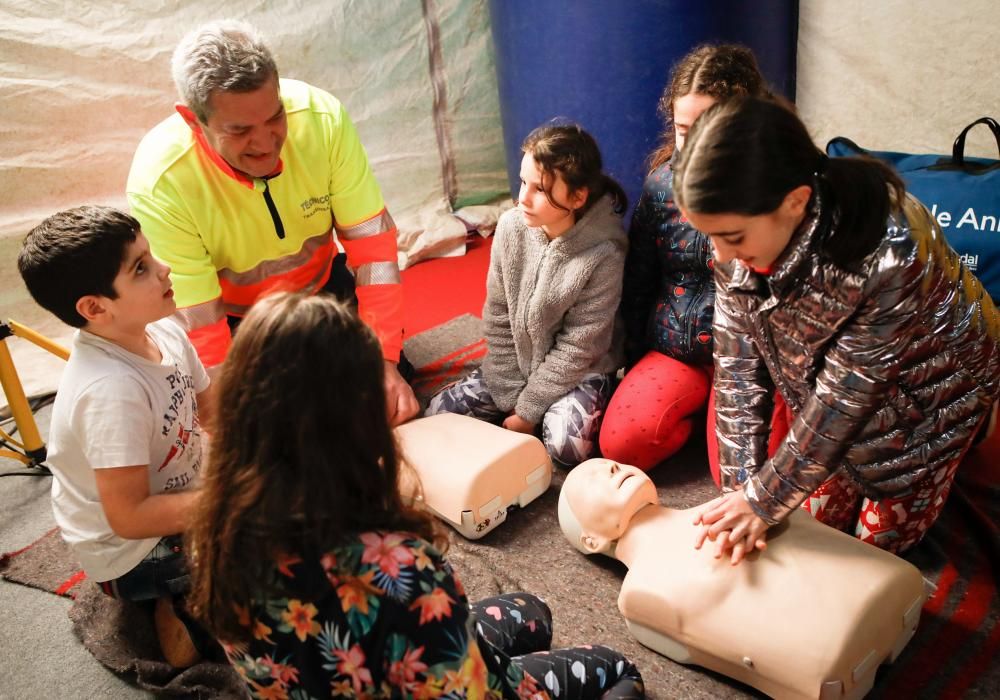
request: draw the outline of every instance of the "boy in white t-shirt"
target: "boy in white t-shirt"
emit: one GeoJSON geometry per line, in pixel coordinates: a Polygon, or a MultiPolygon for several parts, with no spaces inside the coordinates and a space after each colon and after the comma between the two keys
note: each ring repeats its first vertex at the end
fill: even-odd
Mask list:
{"type": "Polygon", "coordinates": [[[181,600],[189,585],[181,537],[195,500],[197,479],[202,461],[202,426],[207,420],[209,378],[185,332],[169,316],[176,310],[168,267],[153,258],[137,219],[107,207],[83,206],[50,216],[27,235],[18,259],[19,271],[36,302],[78,330],[73,340],[71,355],[60,381],[50,423],[48,463],[53,472],[52,501],[56,521],[85,571],[109,595],[133,601],[157,599],[156,623],[166,658],[176,666],[188,665],[196,659],[173,614],[171,602],[181,600]],[[180,631],[181,647],[167,642],[180,631]]]}

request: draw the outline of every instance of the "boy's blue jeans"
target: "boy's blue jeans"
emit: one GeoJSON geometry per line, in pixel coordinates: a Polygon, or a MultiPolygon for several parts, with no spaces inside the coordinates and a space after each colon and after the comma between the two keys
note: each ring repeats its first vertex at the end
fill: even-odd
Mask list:
{"type": "Polygon", "coordinates": [[[185,606],[185,597],[190,589],[190,576],[183,546],[183,539],[179,534],[162,538],[149,554],[133,569],[119,578],[100,583],[103,592],[113,597],[134,602],[147,601],[167,596],[172,599],[174,612],[187,629],[193,643],[202,656],[211,658],[218,655],[218,648],[211,636],[191,617],[185,606]]]}
{"type": "Polygon", "coordinates": [[[164,597],[178,598],[184,596],[190,588],[190,577],[180,535],[165,536],[139,564],[121,577],[100,583],[102,590],[112,597],[136,602],[164,597]]]}

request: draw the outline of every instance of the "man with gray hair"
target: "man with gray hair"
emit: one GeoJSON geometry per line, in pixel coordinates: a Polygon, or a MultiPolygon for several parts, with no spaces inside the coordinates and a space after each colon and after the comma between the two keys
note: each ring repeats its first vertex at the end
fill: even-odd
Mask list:
{"type": "Polygon", "coordinates": [[[274,290],[328,291],[350,299],[356,294],[359,315],[377,332],[383,347],[389,417],[397,425],[417,413],[417,399],[398,371],[402,345],[402,290],[397,262],[396,230],[357,134],[342,104],[329,93],[297,80],[281,79],[273,56],[254,28],[242,22],[220,21],[201,26],[182,39],[172,58],[172,72],[180,97],[175,113],[148,132],[136,151],[127,182],[127,197],[156,257],[170,265],[179,315],[206,366],[218,365],[223,360],[240,319],[258,297],[274,290]],[[347,255],[338,254],[335,236],[347,255]]]}

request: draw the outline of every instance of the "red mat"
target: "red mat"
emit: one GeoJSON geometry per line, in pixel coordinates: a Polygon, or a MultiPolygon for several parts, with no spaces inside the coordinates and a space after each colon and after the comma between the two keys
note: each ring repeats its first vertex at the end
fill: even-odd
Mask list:
{"type": "Polygon", "coordinates": [[[402,279],[404,287],[404,340],[465,314],[470,314],[481,318],[486,295],[485,283],[493,237],[484,240],[479,234],[471,234],[467,241],[467,251],[464,256],[452,258],[440,258],[422,262],[402,272],[402,279]]]}
{"type": "Polygon", "coordinates": [[[1000,697],[1000,601],[997,584],[1000,579],[1000,434],[1000,430],[985,443],[970,451],[960,469],[944,511],[923,542],[906,556],[937,586],[923,608],[920,625],[913,640],[894,665],[886,669],[872,697],[955,699],[966,697],[1000,697]]]}

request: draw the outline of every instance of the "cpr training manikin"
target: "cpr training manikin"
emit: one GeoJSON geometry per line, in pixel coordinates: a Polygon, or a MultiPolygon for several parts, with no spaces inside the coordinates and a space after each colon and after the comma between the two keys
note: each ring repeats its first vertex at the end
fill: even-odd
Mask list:
{"type": "Polygon", "coordinates": [[[559,497],[559,524],[571,543],[586,554],[600,553],[615,557],[629,567],[617,602],[628,628],[640,643],[680,663],[698,665],[732,677],[776,698],[861,698],[871,689],[878,666],[895,659],[913,635],[925,597],[921,571],[904,560],[822,524],[803,511],[792,514],[785,523],[769,530],[766,549],[752,554],[737,567],[726,558],[716,558],[713,547],[694,548],[698,530],[693,526],[697,509],[679,510],[660,506],[655,485],[643,471],[605,459],[591,459],[568,473],[559,497]]]}

